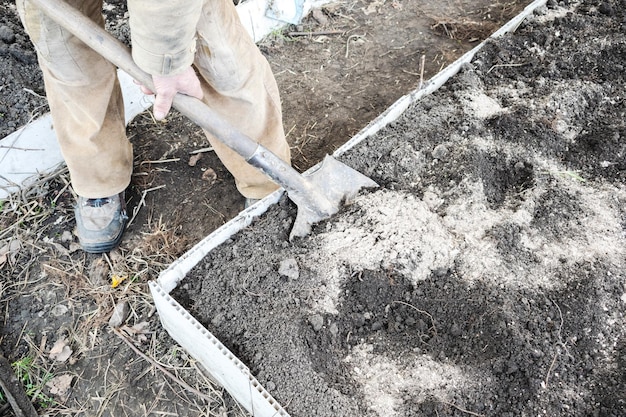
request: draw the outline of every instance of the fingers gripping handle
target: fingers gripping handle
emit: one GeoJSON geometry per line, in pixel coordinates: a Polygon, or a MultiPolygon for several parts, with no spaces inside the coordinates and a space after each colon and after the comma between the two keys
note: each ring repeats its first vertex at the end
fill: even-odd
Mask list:
{"type": "MultiPolygon", "coordinates": [[[[128,48],[102,28],[98,26],[76,9],[61,0],[30,0],[48,16],[116,66],[127,73],[141,84],[154,91],[152,76],[136,65],[128,48]]],[[[175,96],[173,104],[176,109],[200,126],[210,132],[222,142],[247,160],[253,155],[257,147],[257,143],[250,138],[238,132],[218,115],[200,100],[179,93],[175,96]]]]}

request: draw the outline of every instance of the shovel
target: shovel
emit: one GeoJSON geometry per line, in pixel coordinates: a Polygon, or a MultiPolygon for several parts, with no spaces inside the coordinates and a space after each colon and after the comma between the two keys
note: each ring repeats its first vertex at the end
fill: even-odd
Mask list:
{"type": "MultiPolygon", "coordinates": [[[[328,155],[311,175],[303,176],[273,153],[247,136],[239,132],[200,100],[178,93],[174,99],[173,107],[240,155],[251,165],[260,170],[273,181],[285,189],[288,196],[298,207],[296,218],[290,234],[290,239],[307,235],[311,230],[312,225],[337,213],[342,204],[356,195],[361,188],[370,188],[378,186],[374,181],[328,155]]],[[[153,91],[152,78],[135,64],[127,47],[77,10],[61,0],[30,0],[52,19],[120,69],[126,72],[137,81],[153,91]]]]}

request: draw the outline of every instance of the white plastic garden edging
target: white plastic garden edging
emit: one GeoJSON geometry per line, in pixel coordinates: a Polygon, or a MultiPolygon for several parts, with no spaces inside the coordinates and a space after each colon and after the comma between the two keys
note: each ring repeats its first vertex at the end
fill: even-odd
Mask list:
{"type": "MultiPolygon", "coordinates": [[[[280,199],[284,191],[282,189],[261,200],[215,231],[201,241],[162,272],[156,282],[150,282],[150,289],[163,326],[174,340],[193,357],[249,412],[254,416],[263,417],[288,416],[288,414],[276,400],[266,391],[250,373],[248,368],[177,302],[168,293],[173,290],[189,271],[197,265],[210,251],[250,224],[253,218],[263,213],[280,199]]],[[[412,104],[435,91],[459,71],[462,65],[470,62],[474,56],[484,45],[484,41],[433,77],[420,89],[403,96],[350,140],[334,152],[333,156],[341,155],[395,120],[412,104]]],[[[513,31],[530,15],[538,8],[544,6],[548,0],[535,0],[520,13],[491,35],[490,38],[496,38],[513,31]]],[[[306,171],[305,176],[319,168],[319,164],[306,171]]]]}

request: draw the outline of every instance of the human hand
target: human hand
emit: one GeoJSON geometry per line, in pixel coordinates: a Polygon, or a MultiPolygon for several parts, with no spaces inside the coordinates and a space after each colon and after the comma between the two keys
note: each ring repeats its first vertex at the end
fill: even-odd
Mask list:
{"type": "Polygon", "coordinates": [[[176,75],[170,76],[153,75],[152,77],[155,93],[141,84],[142,93],[150,95],[157,93],[155,99],[153,106],[153,111],[155,119],[160,120],[164,119],[167,115],[171,108],[173,100],[176,94],[179,93],[202,99],[203,95],[199,79],[191,66],[184,71],[176,75]]]}

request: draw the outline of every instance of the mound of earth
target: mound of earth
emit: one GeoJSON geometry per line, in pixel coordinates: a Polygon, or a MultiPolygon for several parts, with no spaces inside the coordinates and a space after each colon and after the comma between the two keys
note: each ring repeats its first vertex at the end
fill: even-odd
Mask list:
{"type": "Polygon", "coordinates": [[[253,224],[210,253],[172,294],[249,367],[254,375],[293,416],[626,416],[626,264],[626,93],[624,69],[626,62],[626,1],[551,1],[514,32],[487,44],[462,71],[434,93],[413,104],[399,119],[350,150],[341,160],[378,182],[380,188],[363,192],[333,218],[316,226],[309,236],[289,242],[288,236],[296,208],[285,198],[253,224]]]}

